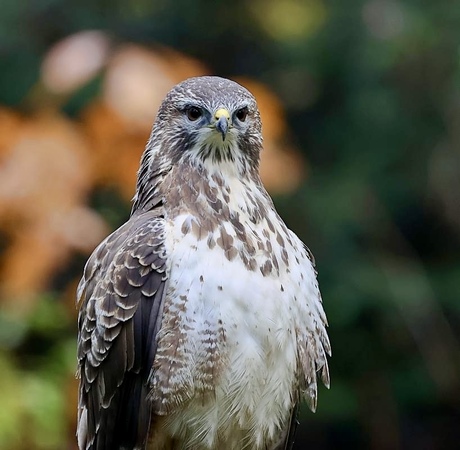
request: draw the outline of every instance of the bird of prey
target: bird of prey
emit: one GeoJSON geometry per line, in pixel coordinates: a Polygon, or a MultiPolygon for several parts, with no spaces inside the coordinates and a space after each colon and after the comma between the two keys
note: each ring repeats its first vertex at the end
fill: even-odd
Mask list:
{"type": "Polygon", "coordinates": [[[308,249],[280,218],[259,177],[259,158],[262,148],[261,123],[256,101],[252,94],[235,82],[217,77],[199,77],[186,80],[173,88],[162,103],[141,161],[130,219],[101,243],[88,260],[78,288],[79,321],[78,356],[80,382],[77,437],[80,450],[156,449],[237,450],[245,449],[268,450],[291,448],[296,424],[296,409],[303,396],[315,410],[317,393],[317,375],[329,386],[327,356],[330,352],[325,318],[312,255],[308,249]]]}

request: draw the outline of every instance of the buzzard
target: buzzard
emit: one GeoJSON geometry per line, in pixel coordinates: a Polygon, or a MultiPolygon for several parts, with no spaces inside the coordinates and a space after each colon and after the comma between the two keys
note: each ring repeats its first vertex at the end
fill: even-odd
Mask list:
{"type": "Polygon", "coordinates": [[[331,352],[312,254],[280,218],[259,177],[259,156],[262,149],[261,123],[255,97],[239,84],[219,77],[200,77],[186,80],[173,88],[163,101],[141,161],[131,216],[129,220],[100,244],[88,260],[77,291],[79,310],[78,361],[80,378],[77,437],[80,450],[185,449],[286,449],[292,446],[298,404],[303,395],[312,410],[316,408],[317,374],[328,387],[329,378],[326,354],[331,352]]]}

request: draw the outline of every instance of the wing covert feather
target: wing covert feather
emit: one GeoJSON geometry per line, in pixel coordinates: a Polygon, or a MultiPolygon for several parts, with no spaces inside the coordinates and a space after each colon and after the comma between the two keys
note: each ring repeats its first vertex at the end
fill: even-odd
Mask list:
{"type": "Polygon", "coordinates": [[[148,381],[156,350],[156,336],[161,324],[161,313],[167,275],[164,245],[164,219],[154,212],[148,212],[141,214],[133,215],[129,221],[109,236],[94,252],[88,261],[78,288],[79,322],[78,355],[80,383],[78,439],[81,450],[104,450],[144,448],[150,421],[150,404],[147,399],[149,390],[148,381]]]}

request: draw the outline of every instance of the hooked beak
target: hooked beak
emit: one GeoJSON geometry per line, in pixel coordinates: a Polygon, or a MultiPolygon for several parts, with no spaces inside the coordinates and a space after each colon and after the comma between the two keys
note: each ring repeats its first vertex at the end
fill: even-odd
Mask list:
{"type": "Polygon", "coordinates": [[[216,130],[220,132],[222,136],[222,140],[224,141],[226,137],[227,132],[229,128],[230,116],[230,115],[227,109],[222,108],[215,112],[215,124],[216,130]]]}

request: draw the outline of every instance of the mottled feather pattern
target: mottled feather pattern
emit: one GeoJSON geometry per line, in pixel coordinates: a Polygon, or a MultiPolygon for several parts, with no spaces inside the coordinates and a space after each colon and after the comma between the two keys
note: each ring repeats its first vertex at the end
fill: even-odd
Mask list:
{"type": "Polygon", "coordinates": [[[88,262],[78,289],[80,303],[78,355],[81,379],[79,420],[80,424],[79,443],[81,448],[108,449],[122,443],[132,446],[139,441],[137,434],[125,429],[124,418],[113,416],[112,410],[126,396],[133,396],[130,400],[136,410],[130,411],[125,405],[127,420],[139,421],[139,426],[144,426],[144,435],[141,441],[146,441],[150,417],[150,406],[146,398],[141,399],[141,391],[146,389],[146,384],[156,349],[155,336],[160,325],[161,301],[167,276],[163,243],[164,239],[164,220],[154,212],[140,216],[135,216],[126,224],[110,236],[97,248],[88,262]],[[129,389],[135,392],[125,392],[129,389]]]}
{"type": "Polygon", "coordinates": [[[302,394],[313,411],[316,407],[317,375],[329,387],[329,375],[326,356],[331,352],[312,254],[281,219],[259,178],[259,156],[262,146],[260,117],[254,97],[237,83],[215,77],[202,77],[185,81],[173,89],[162,104],[141,162],[131,218],[96,249],[87,264],[78,291],[80,302],[78,357],[81,376],[78,435],[80,449],[172,449],[285,450],[292,447],[299,400],[302,394]],[[216,129],[215,111],[228,111],[228,129],[224,138],[216,129]],[[202,113],[198,118],[188,119],[187,110],[191,105],[202,113]],[[242,107],[248,114],[242,122],[235,115],[242,107]]]}

